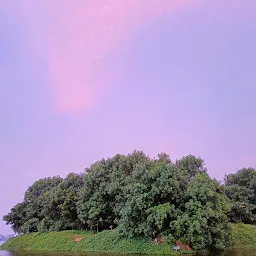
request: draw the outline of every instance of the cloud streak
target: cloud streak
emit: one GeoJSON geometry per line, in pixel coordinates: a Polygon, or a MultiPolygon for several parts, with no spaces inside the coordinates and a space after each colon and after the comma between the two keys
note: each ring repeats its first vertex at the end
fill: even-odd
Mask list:
{"type": "Polygon", "coordinates": [[[108,87],[115,76],[104,64],[109,52],[117,49],[136,26],[141,26],[145,25],[158,17],[188,6],[196,2],[192,0],[93,0],[57,0],[53,1],[47,0],[43,1],[25,0],[19,3],[20,12],[24,22],[29,27],[30,47],[37,50],[41,57],[46,58],[49,69],[51,87],[55,95],[56,105],[59,111],[63,112],[78,113],[91,108],[101,96],[108,87]]]}

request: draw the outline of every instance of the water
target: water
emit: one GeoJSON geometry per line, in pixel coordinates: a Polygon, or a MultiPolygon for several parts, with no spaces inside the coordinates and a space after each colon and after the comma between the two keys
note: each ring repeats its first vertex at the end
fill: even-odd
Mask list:
{"type": "MultiPolygon", "coordinates": [[[[82,254],[82,253],[69,252],[41,253],[22,252],[18,253],[13,253],[6,251],[0,251],[0,256],[124,256],[121,254],[113,254],[93,253],[86,253],[82,254]]],[[[208,256],[256,256],[256,249],[246,249],[246,250],[226,251],[227,252],[217,253],[213,253],[208,256]]],[[[185,254],[187,255],[179,255],[182,256],[187,256],[190,254],[185,254]]],[[[129,256],[139,256],[137,255],[130,255],[129,253],[129,256]]]]}
{"type": "Polygon", "coordinates": [[[231,250],[224,252],[216,254],[215,252],[215,254],[213,253],[208,256],[256,256],[256,249],[243,249],[245,250],[239,249],[241,250],[235,250],[237,251],[231,250]]]}
{"type": "MultiPolygon", "coordinates": [[[[13,253],[6,251],[0,251],[0,256],[123,256],[125,255],[113,254],[95,253],[85,253],[67,252],[54,252],[48,253],[50,252],[41,253],[43,252],[38,253],[38,252],[35,253],[31,252],[27,252],[13,253]]],[[[131,256],[139,256],[137,255],[128,255],[131,256]]]]}

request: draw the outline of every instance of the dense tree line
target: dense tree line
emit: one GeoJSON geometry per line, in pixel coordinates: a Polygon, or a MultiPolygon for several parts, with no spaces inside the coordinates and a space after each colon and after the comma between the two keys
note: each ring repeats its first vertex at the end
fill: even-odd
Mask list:
{"type": "Polygon", "coordinates": [[[240,170],[235,174],[228,175],[225,179],[225,193],[229,198],[231,202],[231,210],[229,214],[230,220],[233,222],[242,222],[248,224],[256,224],[256,173],[255,169],[251,168],[245,168],[240,170]]]}
{"type": "Polygon", "coordinates": [[[12,208],[10,212],[2,218],[10,225],[16,233],[44,232],[66,230],[83,230],[87,229],[100,231],[105,229],[116,228],[120,237],[131,237],[141,236],[153,238],[159,235],[164,236],[171,242],[178,238],[190,245],[195,249],[220,249],[225,247],[228,241],[229,231],[228,222],[256,223],[256,172],[253,168],[239,170],[236,174],[226,176],[224,184],[210,178],[205,167],[203,160],[190,155],[182,158],[173,163],[167,154],[162,153],[153,159],[147,156],[142,151],[135,151],[127,156],[117,155],[109,159],[103,159],[93,164],[82,174],[71,173],[66,178],[56,177],[41,179],[35,182],[25,193],[24,200],[12,208]]]}

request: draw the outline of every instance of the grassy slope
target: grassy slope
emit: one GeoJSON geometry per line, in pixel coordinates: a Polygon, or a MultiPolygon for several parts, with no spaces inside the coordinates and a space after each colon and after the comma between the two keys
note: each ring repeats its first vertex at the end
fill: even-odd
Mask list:
{"type": "MultiPolygon", "coordinates": [[[[9,240],[0,248],[5,250],[16,251],[66,251],[89,252],[108,252],[125,253],[166,254],[166,253],[175,255],[170,246],[166,244],[162,245],[154,245],[151,240],[143,239],[140,238],[135,240],[123,239],[118,239],[115,231],[106,231],[96,234],[74,231],[66,231],[64,232],[40,233],[35,233],[17,237],[9,240]],[[74,242],[74,239],[80,236],[86,237],[79,243],[74,242]]],[[[256,247],[256,227],[252,225],[236,224],[232,224],[232,229],[231,238],[232,248],[256,247]]]]}
{"type": "Polygon", "coordinates": [[[231,238],[232,248],[238,248],[255,247],[256,249],[256,227],[255,225],[237,224],[233,224],[231,225],[232,227],[231,238]]]}
{"type": "Polygon", "coordinates": [[[162,245],[154,245],[151,240],[143,239],[130,240],[128,239],[118,239],[115,230],[111,231],[104,231],[100,233],[96,234],[92,234],[83,232],[71,231],[60,232],[42,233],[36,233],[20,236],[9,240],[0,248],[4,250],[15,251],[66,251],[89,252],[100,252],[131,253],[139,253],[162,254],[166,254],[166,253],[175,255],[170,246],[166,244],[162,245]],[[86,236],[82,241],[78,243],[74,242],[74,238],[81,236],[86,236]]]}

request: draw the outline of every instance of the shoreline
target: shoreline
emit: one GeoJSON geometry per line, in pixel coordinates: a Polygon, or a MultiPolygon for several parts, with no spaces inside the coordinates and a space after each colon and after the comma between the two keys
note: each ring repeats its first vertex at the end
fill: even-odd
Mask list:
{"type": "MultiPolygon", "coordinates": [[[[134,239],[118,238],[116,230],[108,230],[97,233],[82,231],[66,231],[43,233],[33,233],[20,236],[10,239],[0,246],[0,250],[5,250],[13,252],[21,251],[40,252],[65,252],[92,253],[96,252],[101,253],[138,254],[176,255],[176,252],[171,248],[174,246],[167,243],[159,244],[154,244],[151,239],[141,238],[134,239]]],[[[225,251],[235,250],[236,251],[244,249],[251,249],[256,248],[256,228],[254,225],[238,224],[231,224],[231,246],[227,247],[225,251]]],[[[195,251],[183,251],[184,254],[195,254],[195,251]]]]}

